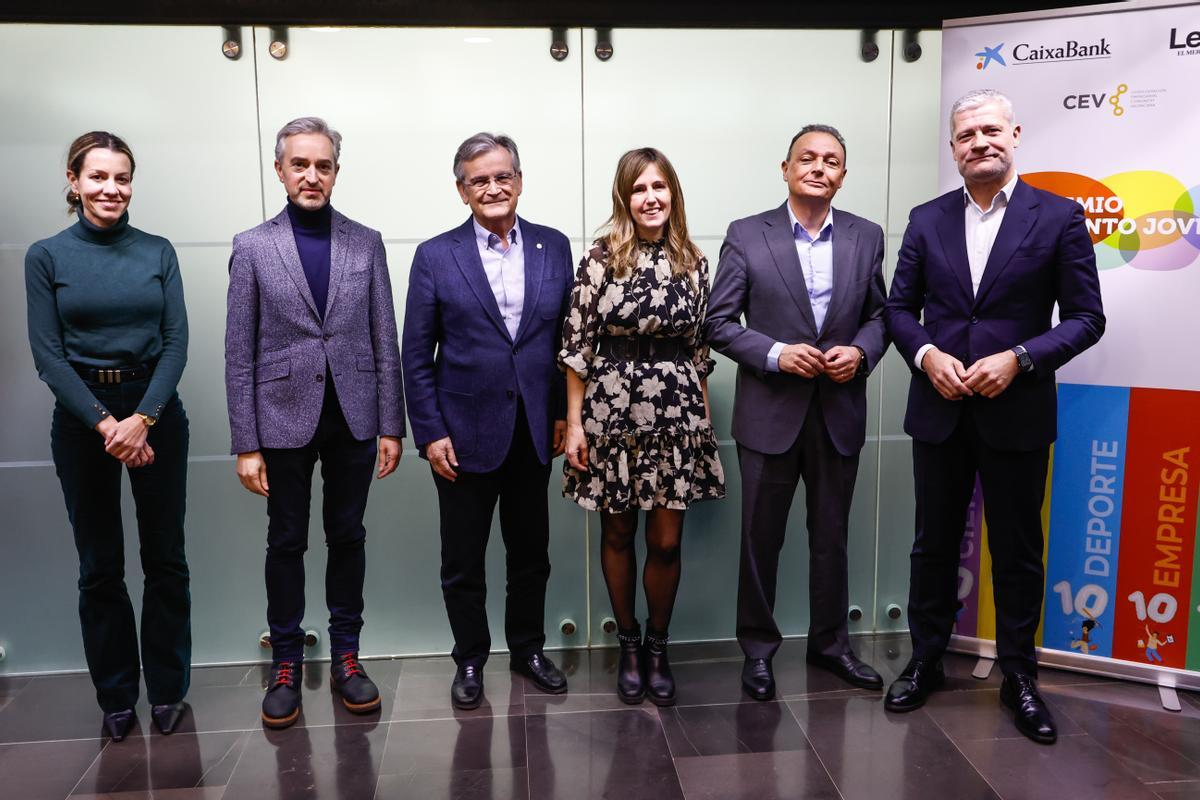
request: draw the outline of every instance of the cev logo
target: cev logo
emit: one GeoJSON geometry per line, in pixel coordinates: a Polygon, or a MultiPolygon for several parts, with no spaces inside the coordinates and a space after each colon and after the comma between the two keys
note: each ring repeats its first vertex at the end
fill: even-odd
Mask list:
{"type": "Polygon", "coordinates": [[[1001,66],[1007,66],[1006,62],[1000,51],[1004,46],[1004,42],[992,47],[986,47],[981,51],[975,54],[979,59],[976,65],[976,70],[982,70],[986,69],[988,65],[994,61],[1001,66]]]}
{"type": "Polygon", "coordinates": [[[1120,104],[1120,99],[1121,95],[1127,92],[1128,88],[1127,84],[1121,83],[1113,94],[1109,99],[1109,103],[1113,106],[1113,115],[1119,117],[1125,113],[1125,109],[1120,104]]]}
{"type": "Polygon", "coordinates": [[[1070,110],[1102,109],[1107,96],[1107,103],[1112,106],[1112,115],[1119,117],[1125,114],[1125,109],[1121,105],[1121,96],[1129,91],[1126,83],[1120,83],[1110,96],[1104,93],[1096,94],[1071,94],[1063,98],[1063,107],[1070,110]]]}

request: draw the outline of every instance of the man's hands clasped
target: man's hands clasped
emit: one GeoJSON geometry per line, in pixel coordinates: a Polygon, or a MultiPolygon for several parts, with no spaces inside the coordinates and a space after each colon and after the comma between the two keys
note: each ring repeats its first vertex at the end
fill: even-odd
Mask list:
{"type": "Polygon", "coordinates": [[[838,383],[844,383],[857,376],[862,358],[861,353],[857,347],[843,345],[833,347],[824,352],[808,343],[786,344],[779,354],[778,363],[780,371],[810,378],[823,374],[838,383]]]}
{"type": "Polygon", "coordinates": [[[1010,351],[1004,351],[979,359],[968,368],[959,360],[933,347],[924,355],[922,362],[922,367],[937,391],[944,399],[955,400],[978,394],[986,398],[995,398],[1009,387],[1019,372],[1019,368],[1016,355],[1010,351]]]}

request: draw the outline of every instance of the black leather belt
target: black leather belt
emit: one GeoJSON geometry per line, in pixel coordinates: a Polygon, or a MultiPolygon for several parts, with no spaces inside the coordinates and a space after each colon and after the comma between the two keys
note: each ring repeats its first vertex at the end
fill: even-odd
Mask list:
{"type": "Polygon", "coordinates": [[[601,335],[597,343],[596,354],[610,358],[629,361],[689,361],[693,353],[689,341],[681,337],[658,337],[649,335],[615,336],[601,335]]]}
{"type": "Polygon", "coordinates": [[[89,382],[104,384],[117,384],[127,381],[132,381],[146,379],[152,375],[154,366],[150,364],[145,364],[132,367],[110,368],[96,368],[74,364],[72,366],[80,377],[89,382]]]}

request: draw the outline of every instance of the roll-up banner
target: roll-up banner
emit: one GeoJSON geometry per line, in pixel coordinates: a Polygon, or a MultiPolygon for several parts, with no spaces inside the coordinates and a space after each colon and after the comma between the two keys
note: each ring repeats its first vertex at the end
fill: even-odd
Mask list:
{"type": "MultiPolygon", "coordinates": [[[[1002,18],[947,21],[942,38],[942,109],[945,140],[939,174],[943,192],[963,186],[949,149],[948,111],[956,99],[974,88],[997,88],[1012,98],[1021,135],[1015,161],[1022,179],[1034,186],[1078,201],[1095,247],[1108,326],[1101,342],[1058,372],[1058,439],[1054,445],[1044,518],[1047,524],[1045,605],[1038,645],[1043,648],[1150,665],[1200,671],[1200,538],[1197,534],[1197,500],[1200,495],[1200,145],[1200,4],[1126,4],[1002,18]]],[[[991,639],[995,630],[982,494],[978,490],[968,515],[962,550],[957,635],[991,639]]]]}

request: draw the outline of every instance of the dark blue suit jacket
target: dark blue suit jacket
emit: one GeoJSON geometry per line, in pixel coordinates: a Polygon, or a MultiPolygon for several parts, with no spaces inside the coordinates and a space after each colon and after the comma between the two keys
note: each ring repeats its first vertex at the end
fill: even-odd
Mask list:
{"type": "Polygon", "coordinates": [[[462,225],[425,242],[417,248],[411,269],[403,331],[402,360],[412,436],[423,454],[425,445],[449,435],[461,470],[484,473],[499,468],[508,453],[515,425],[518,398],[523,399],[529,428],[538,456],[546,464],[552,457],[553,421],[565,418],[565,382],[556,362],[572,279],[572,260],[568,238],[556,230],[519,219],[525,265],[525,293],[521,321],[515,339],[507,331],[478,253],[472,219],[462,225]]]}
{"type": "Polygon", "coordinates": [[[1049,445],[1056,438],[1057,412],[1055,371],[1101,338],[1105,324],[1094,252],[1080,204],[1017,181],[974,298],[966,247],[963,189],[957,189],[912,210],[884,314],[887,329],[912,373],[904,430],[915,439],[935,444],[946,440],[957,426],[964,404],[970,404],[979,433],[987,444],[1000,450],[1031,450],[1049,445]],[[968,366],[982,357],[1023,345],[1032,357],[1035,371],[1020,374],[997,398],[974,397],[953,401],[942,398],[926,375],[912,364],[917,351],[929,342],[968,366]],[[1052,326],[1051,314],[1057,302],[1060,322],[1052,326]]]}

